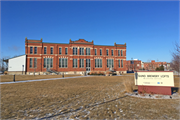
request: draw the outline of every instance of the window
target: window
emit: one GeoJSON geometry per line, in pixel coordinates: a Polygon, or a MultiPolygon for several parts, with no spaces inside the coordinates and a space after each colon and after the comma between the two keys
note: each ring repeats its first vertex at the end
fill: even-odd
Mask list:
{"type": "Polygon", "coordinates": [[[73,59],[73,67],[76,68],[77,66],[77,59],[73,59]]]}
{"type": "Polygon", "coordinates": [[[86,55],[90,55],[90,48],[86,48],[86,55]]]}
{"type": "Polygon", "coordinates": [[[44,54],[48,54],[45,52],[47,51],[45,46],[44,49],[44,54]]]}
{"type": "Polygon", "coordinates": [[[77,55],[77,47],[73,47],[73,55],[77,55]]]}
{"type": "Polygon", "coordinates": [[[34,54],[37,54],[37,47],[34,47],[34,54]]]}
{"type": "Polygon", "coordinates": [[[114,67],[114,60],[112,59],[107,59],[107,67],[114,67]]]}
{"type": "Polygon", "coordinates": [[[123,51],[121,49],[121,56],[123,56],[123,51]]]}
{"type": "Polygon", "coordinates": [[[37,65],[37,58],[34,58],[34,66],[36,69],[37,65]]]}
{"type": "Polygon", "coordinates": [[[50,66],[49,67],[50,63],[50,59],[49,58],[45,58],[47,59],[46,67],[49,68],[50,66]]]}
{"type": "Polygon", "coordinates": [[[50,58],[50,67],[53,67],[53,58],[50,58]]]}
{"type": "Polygon", "coordinates": [[[68,53],[68,48],[65,48],[65,55],[69,54],[68,53]]]}
{"type": "Polygon", "coordinates": [[[59,61],[59,67],[62,68],[66,68],[67,66],[67,58],[60,58],[59,61]]]}
{"type": "Polygon", "coordinates": [[[59,48],[59,53],[61,56],[62,52],[62,48],[59,48]]]}
{"type": "Polygon", "coordinates": [[[95,59],[95,67],[98,68],[102,67],[102,59],[95,59]]]}
{"type": "Polygon", "coordinates": [[[30,47],[30,54],[34,53],[33,52],[33,47],[30,47]]]}
{"type": "Polygon", "coordinates": [[[120,67],[120,60],[118,60],[118,67],[120,67]]]}
{"type": "Polygon", "coordinates": [[[123,69],[123,60],[121,60],[121,66],[123,69]]]}
{"type": "Polygon", "coordinates": [[[113,50],[111,50],[111,54],[113,57],[113,50]]]}
{"type": "Polygon", "coordinates": [[[118,50],[118,56],[120,56],[120,50],[118,50]]]}
{"type": "Polygon", "coordinates": [[[79,62],[79,67],[82,68],[84,67],[84,59],[80,59],[79,62]]]}
{"type": "Polygon", "coordinates": [[[44,58],[44,66],[46,69],[47,60],[48,59],[44,58]]]}
{"type": "Polygon", "coordinates": [[[100,55],[102,55],[102,49],[100,49],[100,55]]]}
{"type": "Polygon", "coordinates": [[[80,55],[84,55],[84,48],[80,48],[79,51],[80,55]]]}
{"type": "Polygon", "coordinates": [[[51,54],[53,54],[53,47],[51,47],[51,54]]]}
{"type": "Polygon", "coordinates": [[[108,57],[108,50],[106,50],[106,54],[108,57]]]}
{"type": "Polygon", "coordinates": [[[86,59],[86,67],[90,67],[90,59],[86,59]]]}
{"type": "Polygon", "coordinates": [[[95,49],[95,55],[97,55],[97,49],[95,49]]]}
{"type": "Polygon", "coordinates": [[[32,68],[32,63],[33,61],[32,60],[34,59],[30,58],[30,68],[32,68]]]}

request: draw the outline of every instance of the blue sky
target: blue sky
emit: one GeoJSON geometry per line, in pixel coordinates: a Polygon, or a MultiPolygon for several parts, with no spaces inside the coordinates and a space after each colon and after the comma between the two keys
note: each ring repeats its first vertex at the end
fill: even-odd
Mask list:
{"type": "Polygon", "coordinates": [[[126,2],[122,1],[98,1],[89,2],[85,1],[75,1],[77,2],[69,1],[58,1],[54,2],[46,1],[33,2],[29,1],[28,2],[22,1],[17,2],[8,1],[10,2],[3,1],[1,4],[1,57],[12,57],[16,55],[20,55],[25,54],[25,36],[29,39],[35,39],[39,40],[43,37],[43,42],[62,43],[69,43],[69,39],[73,40],[84,39],[88,41],[94,40],[94,44],[99,45],[114,45],[114,41],[118,44],[127,44],[127,60],[134,59],[139,59],[146,63],[149,60],[163,61],[170,62],[172,58],[171,54],[174,50],[174,43],[179,41],[179,2],[162,1],[158,2],[156,1],[152,2],[134,1],[135,2],[129,1],[126,2]]]}

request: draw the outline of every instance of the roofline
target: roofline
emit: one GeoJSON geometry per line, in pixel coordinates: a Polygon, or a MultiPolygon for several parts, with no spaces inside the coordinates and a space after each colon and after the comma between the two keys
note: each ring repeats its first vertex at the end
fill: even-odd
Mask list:
{"type": "Polygon", "coordinates": [[[11,59],[22,56],[27,55],[25,54],[17,56],[7,59],[7,60],[11,59]]]}
{"type": "MultiPolygon", "coordinates": [[[[98,45],[87,43],[55,43],[41,42],[27,42],[26,40],[26,43],[41,43],[54,44],[68,44],[66,45],[75,44],[84,44],[98,46],[104,46],[117,47],[128,47],[126,46],[120,46],[106,45],[98,45]]],[[[122,45],[123,45],[123,44],[122,43],[122,45]]]]}
{"type": "MultiPolygon", "coordinates": [[[[53,43],[43,42],[41,43],[53,44],[66,44],[68,43],[53,43]]],[[[69,45],[70,44],[68,44],[68,45],[69,45]]]]}

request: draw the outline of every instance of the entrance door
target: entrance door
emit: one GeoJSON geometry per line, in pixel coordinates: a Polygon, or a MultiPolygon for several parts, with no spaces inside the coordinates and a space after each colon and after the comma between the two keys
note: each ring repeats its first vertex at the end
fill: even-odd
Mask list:
{"type": "Polygon", "coordinates": [[[89,73],[90,71],[90,59],[86,59],[86,73],[89,73]]]}

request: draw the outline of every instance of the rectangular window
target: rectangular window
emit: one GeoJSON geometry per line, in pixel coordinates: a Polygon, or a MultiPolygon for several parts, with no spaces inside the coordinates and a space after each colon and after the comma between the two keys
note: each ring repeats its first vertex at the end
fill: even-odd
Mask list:
{"type": "Polygon", "coordinates": [[[77,66],[77,59],[73,59],[73,67],[76,68],[77,66]]]}
{"type": "Polygon", "coordinates": [[[46,66],[49,70],[50,64],[50,58],[46,58],[47,60],[46,66]]]}
{"type": "Polygon", "coordinates": [[[73,55],[77,55],[77,47],[73,47],[73,55]]]}
{"type": "Polygon", "coordinates": [[[84,48],[80,48],[79,51],[80,55],[84,55],[84,48]]]}
{"type": "Polygon", "coordinates": [[[97,55],[97,49],[95,49],[95,55],[97,55]]]}
{"type": "Polygon", "coordinates": [[[102,67],[102,59],[95,59],[95,67],[98,68],[102,67]]]}
{"type": "Polygon", "coordinates": [[[118,60],[118,67],[120,67],[120,60],[118,60]]]}
{"type": "Polygon", "coordinates": [[[121,60],[121,66],[123,69],[123,60],[121,60]]]}
{"type": "Polygon", "coordinates": [[[62,59],[62,66],[64,69],[64,59],[62,59]]]}
{"type": "Polygon", "coordinates": [[[44,47],[44,54],[48,54],[46,52],[47,50],[46,49],[48,48],[44,47]]]}
{"type": "Polygon", "coordinates": [[[86,59],[86,67],[90,67],[90,59],[86,59]]]}
{"type": "Polygon", "coordinates": [[[68,53],[68,48],[65,48],[65,55],[69,54],[68,53]]]}
{"type": "Polygon", "coordinates": [[[65,67],[67,67],[67,58],[65,58],[65,67]]]}
{"type": "Polygon", "coordinates": [[[34,54],[37,54],[37,47],[34,47],[34,54]]]}
{"type": "Polygon", "coordinates": [[[90,55],[90,48],[86,48],[86,55],[90,55]]]}
{"type": "Polygon", "coordinates": [[[100,49],[100,55],[102,55],[102,49],[100,49]]]}
{"type": "Polygon", "coordinates": [[[52,69],[53,65],[53,58],[50,58],[50,66],[52,69]]]}
{"type": "Polygon", "coordinates": [[[47,60],[48,59],[44,58],[44,66],[46,69],[47,60]]]}
{"type": "Polygon", "coordinates": [[[111,50],[111,54],[113,57],[113,50],[111,50]]]}
{"type": "Polygon", "coordinates": [[[37,66],[37,58],[34,58],[34,68],[38,67],[37,66]]]}
{"type": "Polygon", "coordinates": [[[30,54],[34,53],[33,52],[33,47],[30,47],[30,54]]]}
{"type": "Polygon", "coordinates": [[[112,67],[113,69],[114,65],[114,60],[112,59],[107,59],[107,67],[112,67]]]}
{"type": "Polygon", "coordinates": [[[118,56],[120,56],[120,50],[118,50],[118,56]]]}
{"type": "Polygon", "coordinates": [[[123,56],[123,51],[121,49],[121,56],[123,56]]]}
{"type": "Polygon", "coordinates": [[[82,68],[84,67],[84,59],[80,59],[79,62],[79,67],[82,68]]]}
{"type": "Polygon", "coordinates": [[[50,48],[51,54],[53,54],[53,47],[50,48]]]}
{"type": "Polygon", "coordinates": [[[67,58],[59,58],[59,67],[62,68],[66,68],[67,66],[67,58]]]}
{"type": "Polygon", "coordinates": [[[63,59],[59,58],[59,67],[62,67],[62,60],[63,59]]]}
{"type": "Polygon", "coordinates": [[[109,53],[107,49],[106,51],[106,55],[108,56],[108,52],[109,53]]]}
{"type": "Polygon", "coordinates": [[[62,52],[62,48],[59,48],[59,53],[61,56],[62,52]]]}
{"type": "Polygon", "coordinates": [[[32,68],[32,63],[33,61],[32,60],[34,59],[30,58],[30,66],[28,67],[32,68]]]}

